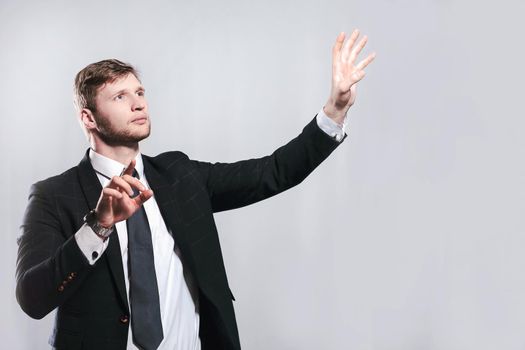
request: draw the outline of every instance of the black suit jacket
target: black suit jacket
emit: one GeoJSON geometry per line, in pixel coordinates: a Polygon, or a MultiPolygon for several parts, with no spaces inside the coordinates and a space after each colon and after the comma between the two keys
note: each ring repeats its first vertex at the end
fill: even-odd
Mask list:
{"type": "MultiPolygon", "coordinates": [[[[49,343],[57,349],[125,349],[129,325],[129,313],[118,236],[113,234],[104,255],[91,267],[74,239],[74,235],[82,225],[84,215],[95,207],[101,191],[101,186],[86,154],[79,164],[60,175],[35,183],[30,190],[29,201],[23,220],[18,250],[16,295],[21,308],[31,317],[39,319],[57,308],[55,327],[49,343]]],[[[229,164],[192,161],[182,152],[167,152],[154,157],[143,156],[145,174],[154,194],[164,220],[181,250],[184,268],[195,277],[199,292],[200,334],[202,349],[241,349],[232,301],[233,295],[228,284],[213,213],[241,207],[267,198],[298,184],[340,144],[319,129],[314,118],[303,130],[301,134],[269,156],[229,164]]]]}

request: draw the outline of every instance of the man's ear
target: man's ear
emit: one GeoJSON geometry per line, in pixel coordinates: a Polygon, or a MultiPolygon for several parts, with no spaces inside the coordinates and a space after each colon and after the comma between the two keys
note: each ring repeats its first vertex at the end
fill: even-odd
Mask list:
{"type": "Polygon", "coordinates": [[[91,110],[87,108],[83,108],[80,112],[80,121],[81,123],[87,131],[90,131],[96,128],[97,126],[94,116],[91,110]]]}

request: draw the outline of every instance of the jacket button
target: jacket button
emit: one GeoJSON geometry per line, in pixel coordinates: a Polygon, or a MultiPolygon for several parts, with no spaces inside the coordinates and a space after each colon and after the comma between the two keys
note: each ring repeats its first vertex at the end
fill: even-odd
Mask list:
{"type": "Polygon", "coordinates": [[[63,292],[64,290],[64,285],[61,285],[57,288],[59,292],[63,292]]]}
{"type": "Polygon", "coordinates": [[[71,272],[70,275],[72,278],[76,277],[77,275],[77,273],[75,272],[71,272]]]}
{"type": "Polygon", "coordinates": [[[67,275],[67,280],[70,281],[74,280],[73,279],[73,276],[69,275],[68,277],[67,275]]]}
{"type": "Polygon", "coordinates": [[[124,324],[127,324],[129,320],[129,319],[128,315],[122,315],[120,318],[120,322],[124,324]]]}

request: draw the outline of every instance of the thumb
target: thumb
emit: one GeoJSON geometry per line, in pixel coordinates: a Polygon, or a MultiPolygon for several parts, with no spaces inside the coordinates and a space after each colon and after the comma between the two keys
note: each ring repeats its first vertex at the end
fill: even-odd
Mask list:
{"type": "Polygon", "coordinates": [[[350,94],[349,105],[352,106],[354,104],[356,97],[357,84],[353,84],[350,88],[350,94]]]}

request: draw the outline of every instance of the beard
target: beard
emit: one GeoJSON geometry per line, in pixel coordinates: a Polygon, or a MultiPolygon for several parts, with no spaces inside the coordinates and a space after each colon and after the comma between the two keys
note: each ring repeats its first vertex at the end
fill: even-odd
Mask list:
{"type": "Polygon", "coordinates": [[[147,129],[135,130],[126,129],[124,130],[119,130],[114,127],[109,120],[94,114],[95,119],[97,123],[98,127],[97,133],[101,140],[105,143],[112,146],[116,146],[121,145],[126,146],[133,145],[141,141],[149,136],[151,131],[151,125],[148,118],[147,129]]]}

